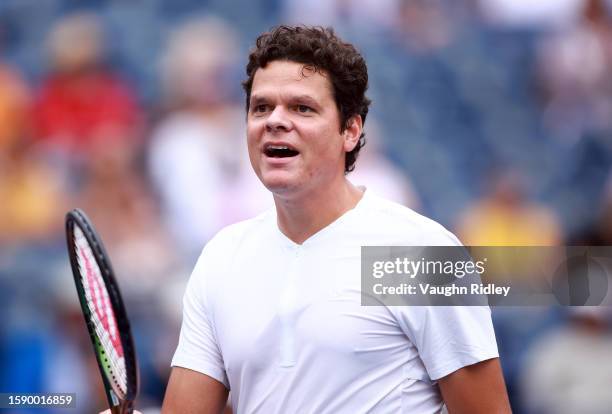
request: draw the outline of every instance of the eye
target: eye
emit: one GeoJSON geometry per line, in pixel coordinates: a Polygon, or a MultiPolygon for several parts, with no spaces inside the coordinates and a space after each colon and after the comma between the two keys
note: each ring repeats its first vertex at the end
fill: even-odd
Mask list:
{"type": "Polygon", "coordinates": [[[310,107],[306,105],[301,104],[297,104],[299,105],[296,105],[296,110],[301,113],[308,113],[313,111],[314,110],[310,107]]]}
{"type": "Polygon", "coordinates": [[[268,111],[269,107],[269,105],[267,104],[258,104],[254,106],[253,107],[252,112],[255,113],[264,113],[268,111]]]}

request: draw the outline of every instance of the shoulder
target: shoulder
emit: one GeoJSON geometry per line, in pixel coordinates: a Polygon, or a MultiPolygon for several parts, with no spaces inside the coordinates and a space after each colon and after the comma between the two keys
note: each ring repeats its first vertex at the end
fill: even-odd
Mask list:
{"type": "Polygon", "coordinates": [[[190,283],[198,285],[206,284],[209,288],[215,280],[222,280],[229,266],[237,260],[241,255],[253,249],[244,248],[245,243],[257,243],[262,244],[266,243],[266,239],[271,232],[270,227],[270,223],[274,223],[273,215],[274,211],[268,211],[254,218],[236,223],[228,226],[222,229],[210,240],[205,245],[197,261],[190,278],[190,283]]]}
{"type": "Polygon", "coordinates": [[[411,209],[402,205],[380,197],[370,192],[364,202],[364,218],[373,231],[381,232],[390,236],[400,238],[396,241],[409,245],[460,245],[461,243],[455,235],[439,223],[418,213],[411,209]]]}
{"type": "Polygon", "coordinates": [[[272,234],[274,229],[275,219],[274,209],[271,209],[253,218],[236,223],[225,227],[218,232],[205,246],[201,255],[211,255],[217,257],[225,257],[230,256],[246,242],[255,240],[258,242],[264,243],[272,234]]]}

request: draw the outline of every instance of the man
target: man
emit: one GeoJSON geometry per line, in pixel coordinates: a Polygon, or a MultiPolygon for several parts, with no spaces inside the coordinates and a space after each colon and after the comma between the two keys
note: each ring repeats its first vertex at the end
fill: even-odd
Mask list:
{"type": "Polygon", "coordinates": [[[246,69],[247,140],[250,159],[257,176],[274,195],[276,210],[224,229],[207,244],[191,276],[184,299],[184,320],[163,407],[162,413],[220,413],[231,389],[231,404],[236,413],[438,413],[446,406],[450,413],[510,413],[488,309],[473,307],[408,307],[360,306],[360,245],[457,245],[456,238],[437,224],[408,209],[376,197],[370,191],[353,186],[346,178],[364,141],[363,126],[370,102],[365,96],[368,78],[365,61],[352,45],[343,42],[329,29],[280,26],[259,37],[246,69]]]}

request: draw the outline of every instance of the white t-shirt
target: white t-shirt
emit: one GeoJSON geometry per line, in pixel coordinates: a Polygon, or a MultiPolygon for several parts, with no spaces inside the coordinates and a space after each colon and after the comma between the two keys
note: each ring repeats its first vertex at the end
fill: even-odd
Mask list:
{"type": "Polygon", "coordinates": [[[367,191],[357,206],[298,246],[278,229],[274,210],[226,228],[207,244],[191,276],[184,299],[183,323],[178,346],[171,365],[192,369],[213,377],[230,388],[232,406],[237,413],[438,413],[443,406],[436,380],[464,366],[498,356],[489,307],[360,306],[360,247],[364,245],[458,245],[458,240],[440,225],[404,207],[377,197],[367,191]]]}

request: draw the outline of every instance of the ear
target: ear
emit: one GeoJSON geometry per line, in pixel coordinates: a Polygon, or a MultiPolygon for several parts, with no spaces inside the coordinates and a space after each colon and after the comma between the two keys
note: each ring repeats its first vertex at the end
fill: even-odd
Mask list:
{"type": "Polygon", "coordinates": [[[363,128],[363,124],[362,119],[360,115],[355,115],[349,119],[348,123],[348,127],[342,132],[344,143],[344,148],[345,152],[349,152],[353,150],[357,145],[361,136],[363,128]]]}

